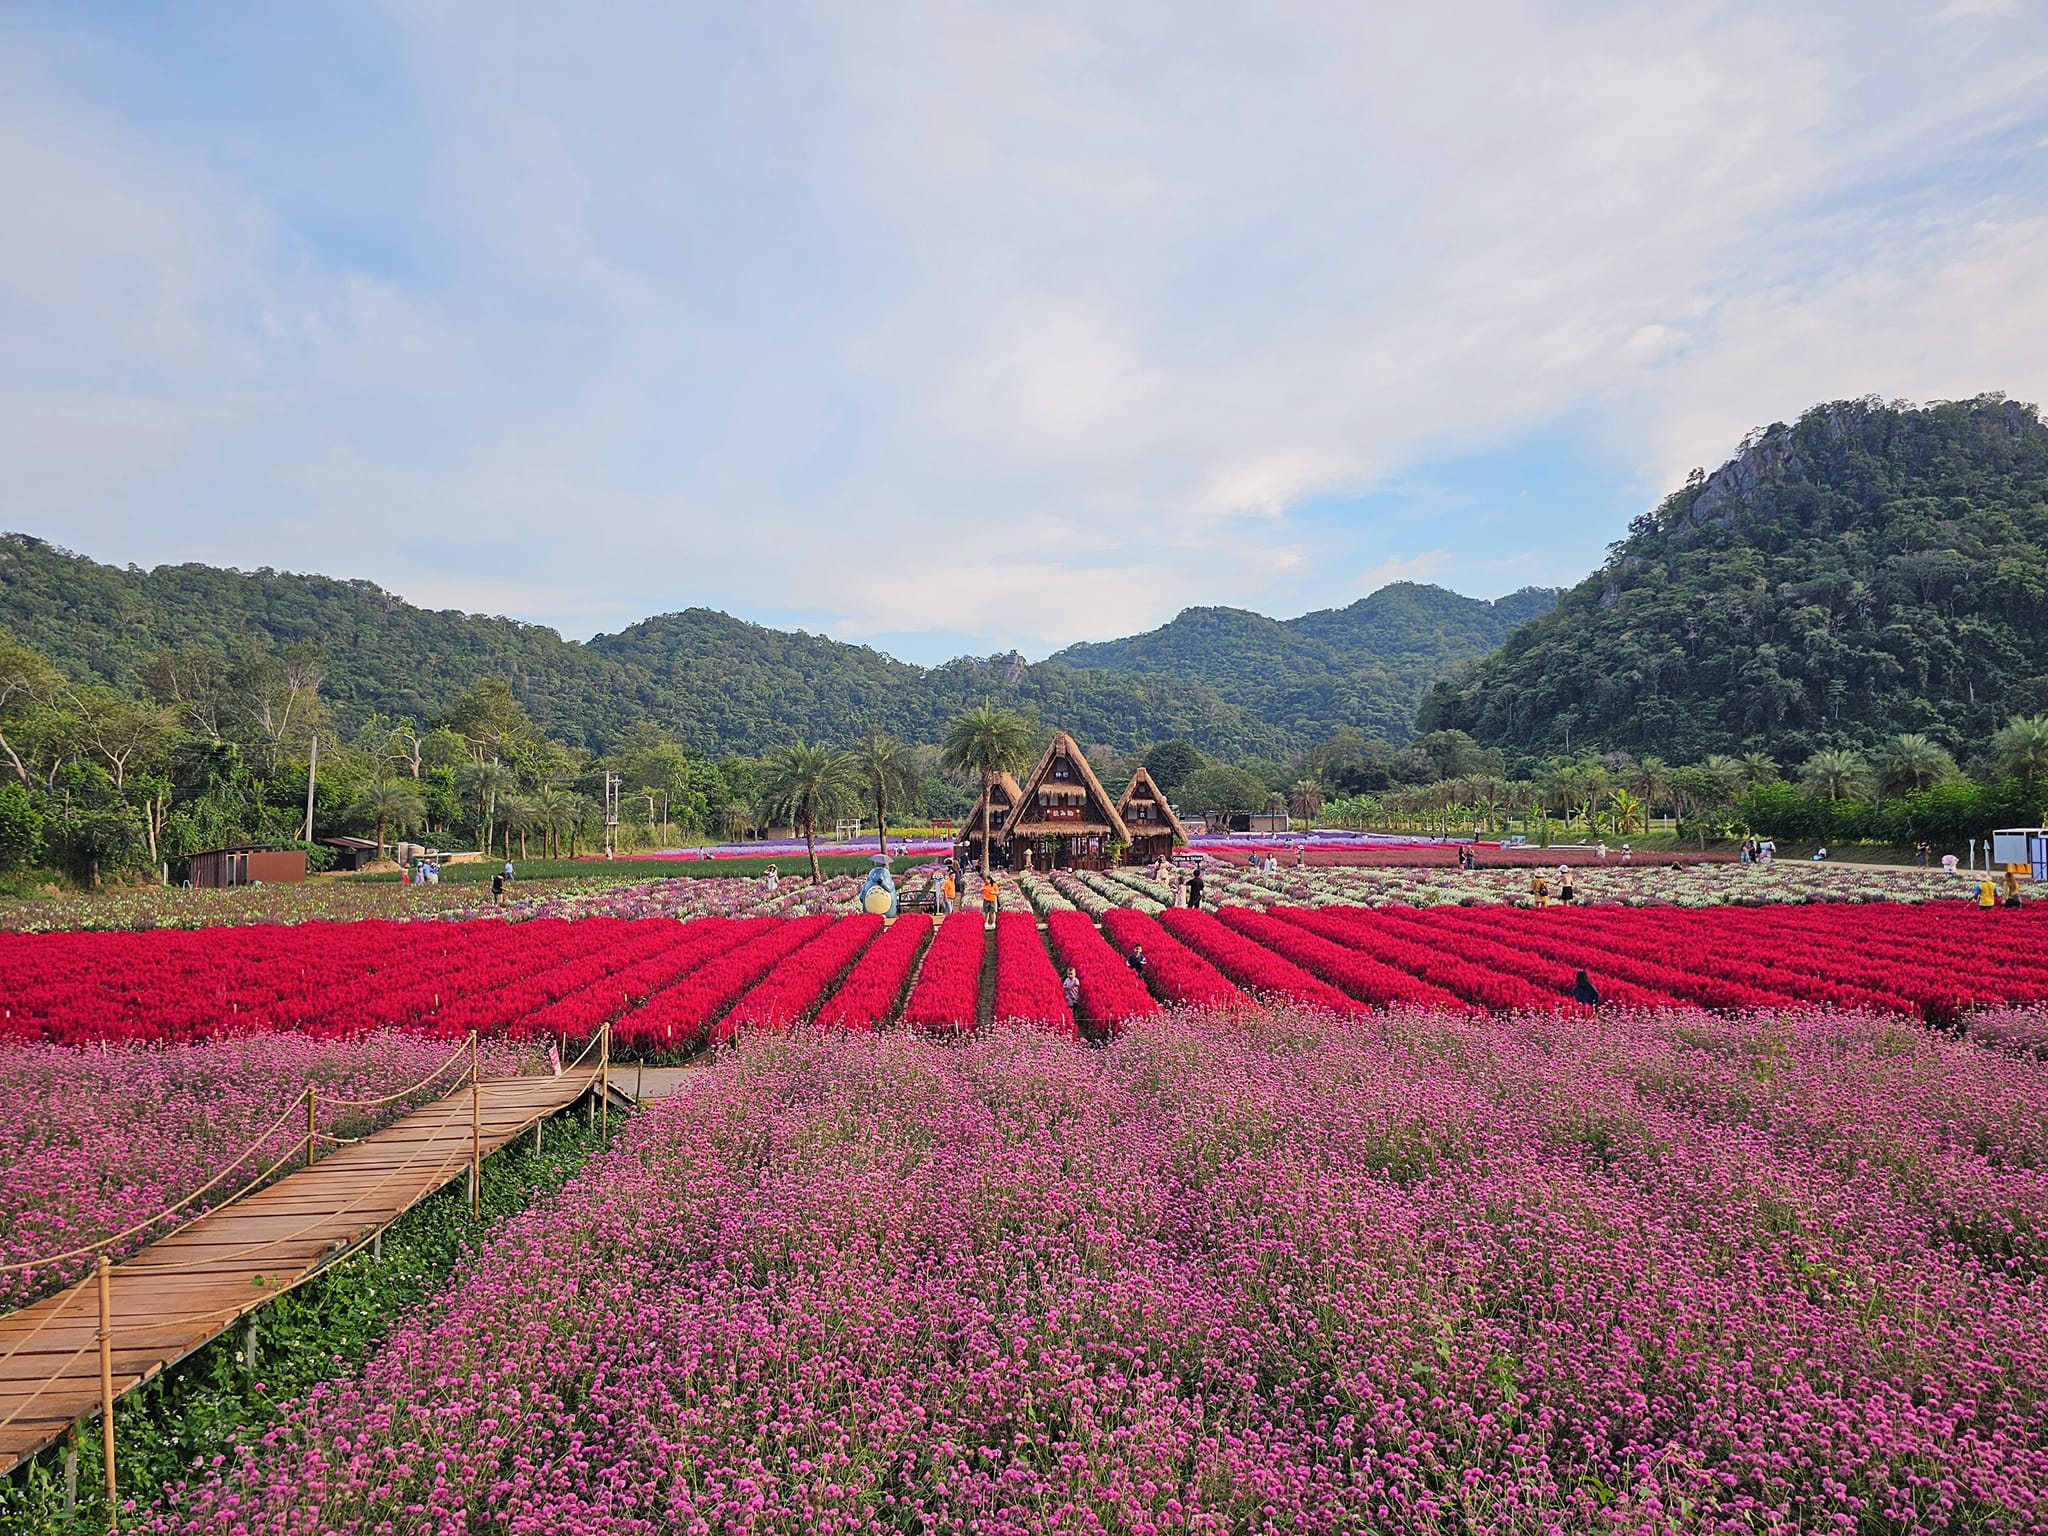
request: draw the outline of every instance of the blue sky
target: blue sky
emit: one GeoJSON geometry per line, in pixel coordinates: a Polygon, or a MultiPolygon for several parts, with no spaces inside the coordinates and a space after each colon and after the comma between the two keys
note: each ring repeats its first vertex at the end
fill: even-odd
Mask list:
{"type": "Polygon", "coordinates": [[[1575,579],[1687,468],[1719,464],[1746,431],[1828,398],[2048,394],[2048,6],[1991,0],[1841,5],[1641,4],[975,6],[930,0],[835,6],[45,5],[0,8],[0,190],[14,216],[0,250],[0,522],[120,564],[191,560],[368,577],[422,604],[515,614],[579,637],[690,604],[871,643],[914,660],[1126,634],[1213,601],[1292,615],[1412,577],[1484,596],[1575,579]]]}

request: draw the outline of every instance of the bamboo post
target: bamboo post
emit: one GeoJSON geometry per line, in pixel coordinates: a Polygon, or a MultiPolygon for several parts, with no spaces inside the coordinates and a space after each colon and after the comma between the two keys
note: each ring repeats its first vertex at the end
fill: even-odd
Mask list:
{"type": "Polygon", "coordinates": [[[309,1085],[307,1092],[306,1165],[309,1169],[317,1158],[317,1087],[309,1085]]]}
{"type": "Polygon", "coordinates": [[[601,1084],[600,1107],[601,1135],[608,1135],[609,1062],[611,1026],[608,1021],[603,1027],[603,1035],[601,1044],[600,1075],[601,1084]]]}
{"type": "Polygon", "coordinates": [[[116,1486],[115,1434],[112,1356],[111,1262],[103,1252],[98,1258],[99,1344],[101,1392],[103,1466],[110,1532],[118,1528],[118,1512],[116,1486]]]}
{"type": "Polygon", "coordinates": [[[470,1170],[470,1192],[473,1218],[480,1215],[480,1147],[481,1127],[480,1104],[480,1057],[477,1035],[472,1031],[471,1040],[472,1067],[471,1076],[472,1098],[472,1150],[470,1170]]]}

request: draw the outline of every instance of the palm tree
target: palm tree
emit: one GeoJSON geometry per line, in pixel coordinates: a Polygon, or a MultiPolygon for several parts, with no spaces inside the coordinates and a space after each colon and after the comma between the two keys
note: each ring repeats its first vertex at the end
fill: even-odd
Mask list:
{"type": "Polygon", "coordinates": [[[516,792],[519,780],[512,770],[495,761],[470,760],[456,771],[456,791],[476,808],[475,826],[480,830],[480,845],[487,850],[492,837],[495,808],[498,799],[516,792]]]}
{"type": "Polygon", "coordinates": [[[989,801],[996,774],[1023,768],[1029,747],[1030,725],[1020,712],[987,702],[962,712],[949,723],[942,742],[942,763],[953,772],[977,774],[981,781],[983,798],[981,868],[985,876],[989,867],[989,801]]]}
{"type": "Polygon", "coordinates": [[[366,786],[357,797],[353,809],[355,815],[375,822],[377,831],[377,857],[381,861],[384,856],[387,827],[394,827],[401,833],[415,829],[426,817],[426,806],[423,798],[411,784],[395,780],[377,780],[366,786]]]}
{"type": "Polygon", "coordinates": [[[873,728],[857,745],[852,754],[856,768],[865,785],[876,815],[876,832],[880,851],[887,856],[886,821],[890,801],[904,796],[911,778],[911,751],[902,742],[885,731],[873,728]]]}
{"type": "Polygon", "coordinates": [[[516,831],[519,843],[519,857],[524,860],[528,855],[528,833],[542,824],[538,801],[532,797],[516,795],[499,800],[498,813],[503,830],[506,858],[511,859],[511,840],[516,831]]]}
{"type": "Polygon", "coordinates": [[[1775,762],[1764,753],[1752,751],[1744,754],[1738,759],[1733,760],[1738,764],[1742,777],[1741,788],[1752,788],[1777,782],[1779,771],[1775,762]]]}
{"type": "Polygon", "coordinates": [[[821,818],[837,815],[852,798],[858,770],[851,755],[826,746],[801,743],[773,750],[767,758],[767,786],[775,804],[805,836],[813,886],[822,883],[815,848],[815,826],[821,818]]]}
{"type": "Polygon", "coordinates": [[[1644,817],[1654,815],[1656,806],[1661,803],[1668,803],[1670,798],[1670,766],[1658,756],[1645,756],[1637,762],[1627,775],[1630,789],[1641,797],[1644,817]]]}
{"type": "Polygon", "coordinates": [[[582,817],[583,810],[582,797],[550,784],[543,786],[532,803],[535,823],[543,833],[545,854],[558,857],[562,849],[567,846],[582,817]]]}
{"type": "Polygon", "coordinates": [[[1872,776],[1867,762],[1856,752],[1839,749],[1823,749],[1810,756],[1800,769],[1801,781],[1808,791],[1832,801],[1859,798],[1868,791],[1872,776]]]}
{"type": "Polygon", "coordinates": [[[1324,797],[1321,785],[1311,778],[1305,778],[1296,782],[1289,791],[1287,809],[1291,816],[1305,823],[1313,822],[1322,812],[1324,797]]]}
{"type": "Polygon", "coordinates": [[[1990,744],[1993,762],[2001,777],[2015,778],[2032,785],[2048,778],[2048,713],[2029,717],[2015,716],[1993,736],[1990,744]]]}
{"type": "Polygon", "coordinates": [[[1887,795],[1900,795],[1927,788],[1955,777],[1957,766],[1951,754],[1922,733],[1905,733],[1893,737],[1886,744],[1880,760],[1878,782],[1880,792],[1887,795]]]}
{"type": "Polygon", "coordinates": [[[1615,835],[1624,837],[1642,834],[1647,824],[1645,818],[1645,801],[1625,789],[1615,789],[1610,798],[1610,815],[1615,835]]]}

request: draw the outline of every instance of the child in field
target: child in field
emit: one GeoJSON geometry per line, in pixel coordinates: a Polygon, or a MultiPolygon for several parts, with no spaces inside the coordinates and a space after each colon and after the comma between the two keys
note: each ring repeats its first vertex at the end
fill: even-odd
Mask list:
{"type": "Polygon", "coordinates": [[[1078,1006],[1081,993],[1081,984],[1075,969],[1069,965],[1062,980],[1062,990],[1067,1007],[1071,1010],[1078,1006]]]}

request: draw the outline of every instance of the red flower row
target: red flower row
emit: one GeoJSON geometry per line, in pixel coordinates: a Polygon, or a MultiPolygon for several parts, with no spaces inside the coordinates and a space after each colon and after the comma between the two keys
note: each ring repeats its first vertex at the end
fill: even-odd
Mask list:
{"type": "Polygon", "coordinates": [[[1028,913],[1012,912],[998,915],[996,938],[996,982],[993,1015],[997,1020],[1016,1020],[1042,1024],[1072,1035],[1076,1031],[1075,1017],[1065,1001],[1060,974],[1055,970],[1038,933],[1036,919],[1028,913]]]}
{"type": "Polygon", "coordinates": [[[923,913],[899,917],[862,955],[818,1013],[817,1022],[822,1025],[870,1030],[894,1017],[917,958],[932,932],[933,920],[923,913]]]}
{"type": "Polygon", "coordinates": [[[1376,1007],[1403,1006],[1469,1011],[1469,1005],[1457,995],[1318,932],[1248,908],[1227,907],[1219,914],[1221,921],[1344,990],[1351,997],[1376,1007]]]}
{"type": "Polygon", "coordinates": [[[1244,1000],[1243,995],[1212,963],[1176,939],[1152,916],[1125,908],[1112,908],[1102,914],[1103,929],[1113,944],[1129,958],[1142,948],[1144,960],[1143,978],[1164,1000],[1181,1005],[1226,1005],[1244,1000]]]}
{"type": "Polygon", "coordinates": [[[979,912],[959,912],[944,918],[924,958],[922,968],[902,1012],[905,1025],[950,1033],[973,1028],[978,1018],[983,947],[983,918],[979,912]]]}
{"type": "Polygon", "coordinates": [[[1161,914],[1160,922],[1176,937],[1196,950],[1247,991],[1268,999],[1285,999],[1310,1004],[1341,1015],[1367,1012],[1365,1005],[1297,964],[1225,924],[1209,912],[1185,908],[1170,908],[1161,914]]]}
{"type": "Polygon", "coordinates": [[[1160,1005],[1126,961],[1105,939],[1085,913],[1069,910],[1053,910],[1046,915],[1048,937],[1062,967],[1073,967],[1080,982],[1082,1011],[1096,1028],[1118,1033],[1129,1021],[1160,1012],[1160,1005]]]}
{"type": "Polygon", "coordinates": [[[743,996],[720,1023],[721,1039],[742,1028],[771,1029],[785,1027],[804,1018],[884,927],[881,916],[863,913],[831,924],[743,996]]]}

